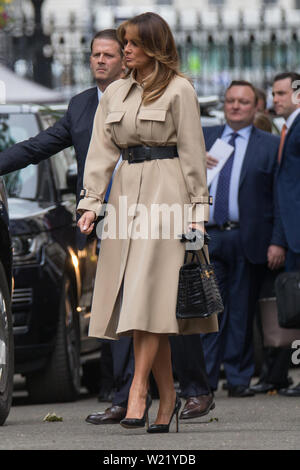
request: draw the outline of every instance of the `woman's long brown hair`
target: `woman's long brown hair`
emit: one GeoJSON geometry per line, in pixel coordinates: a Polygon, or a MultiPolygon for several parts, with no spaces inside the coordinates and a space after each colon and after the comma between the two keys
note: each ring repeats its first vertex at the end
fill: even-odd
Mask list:
{"type": "MultiPolygon", "coordinates": [[[[142,48],[145,54],[154,60],[154,71],[144,80],[143,103],[146,104],[152,102],[159,98],[164,92],[169,83],[175,75],[182,75],[179,70],[179,60],[174,38],[167,22],[157,14],[151,12],[147,12],[139,15],[122,23],[117,30],[117,35],[121,43],[125,46],[125,36],[127,27],[132,25],[137,27],[137,31],[138,37],[135,39],[138,46],[142,48]]],[[[131,73],[130,69],[127,75],[131,73]]]]}

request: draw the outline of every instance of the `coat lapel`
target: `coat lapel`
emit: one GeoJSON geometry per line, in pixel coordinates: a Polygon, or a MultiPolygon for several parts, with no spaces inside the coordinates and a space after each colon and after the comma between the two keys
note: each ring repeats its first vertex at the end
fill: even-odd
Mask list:
{"type": "Polygon", "coordinates": [[[287,133],[286,136],[283,147],[282,152],[282,157],[279,165],[280,167],[284,158],[285,152],[285,151],[287,144],[287,143],[294,128],[300,120],[300,113],[299,113],[294,120],[291,127],[290,128],[287,133]]]}
{"type": "Polygon", "coordinates": [[[207,152],[211,148],[215,141],[222,136],[225,126],[226,125],[222,125],[215,128],[215,132],[210,133],[210,128],[208,127],[204,128],[205,141],[207,152]],[[207,131],[207,135],[206,133],[207,131]]]}

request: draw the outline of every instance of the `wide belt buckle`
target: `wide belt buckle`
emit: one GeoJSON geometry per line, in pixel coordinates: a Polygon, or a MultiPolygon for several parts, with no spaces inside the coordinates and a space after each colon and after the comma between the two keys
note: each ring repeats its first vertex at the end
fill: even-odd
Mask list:
{"type": "Polygon", "coordinates": [[[133,151],[132,150],[128,150],[128,162],[129,164],[134,163],[138,162],[134,159],[133,151]]]}

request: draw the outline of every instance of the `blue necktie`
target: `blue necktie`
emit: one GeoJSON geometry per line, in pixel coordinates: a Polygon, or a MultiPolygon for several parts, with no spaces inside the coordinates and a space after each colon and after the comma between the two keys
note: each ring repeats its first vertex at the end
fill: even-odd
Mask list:
{"type": "Polygon", "coordinates": [[[231,137],[228,143],[234,147],[234,149],[231,155],[228,159],[220,172],[217,187],[215,199],[214,215],[214,219],[217,225],[222,225],[229,221],[229,195],[230,181],[235,151],[235,141],[239,134],[235,132],[231,134],[231,137]]]}

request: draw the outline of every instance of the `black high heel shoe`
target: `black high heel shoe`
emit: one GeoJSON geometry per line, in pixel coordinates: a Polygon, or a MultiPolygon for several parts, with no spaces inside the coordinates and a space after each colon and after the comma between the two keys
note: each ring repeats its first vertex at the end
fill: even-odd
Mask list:
{"type": "Polygon", "coordinates": [[[180,399],[176,393],[176,395],[175,405],[170,419],[170,420],[168,424],[153,424],[148,427],[147,432],[150,433],[167,433],[169,432],[169,428],[174,415],[176,415],[176,432],[180,431],[179,430],[179,422],[178,415],[182,404],[180,399]]]}
{"type": "Polygon", "coordinates": [[[152,402],[151,395],[147,394],[144,414],[142,418],[125,418],[119,422],[125,428],[140,428],[144,427],[147,422],[147,426],[149,426],[149,423],[148,412],[152,402]]]}

